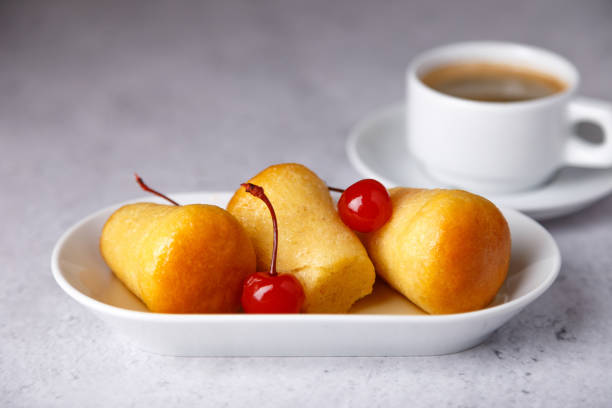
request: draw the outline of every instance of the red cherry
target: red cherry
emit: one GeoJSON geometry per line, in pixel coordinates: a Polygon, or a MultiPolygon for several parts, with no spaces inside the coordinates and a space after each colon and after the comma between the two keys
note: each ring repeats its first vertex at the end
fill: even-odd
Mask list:
{"type": "Polygon", "coordinates": [[[343,222],[350,228],[356,231],[363,232],[371,232],[383,226],[390,217],[392,213],[392,207],[389,195],[385,187],[378,181],[371,179],[365,179],[357,182],[348,187],[342,194],[338,202],[338,212],[343,222]]]}
{"type": "Polygon", "coordinates": [[[276,262],[278,246],[278,234],[277,219],[272,205],[261,187],[251,183],[242,184],[247,192],[261,199],[267,206],[271,214],[273,226],[273,247],[270,272],[257,272],[248,276],[243,285],[241,301],[245,313],[299,313],[305,300],[304,292],[301,284],[297,278],[289,274],[278,274],[276,270],[276,262]]]}
{"type": "Polygon", "coordinates": [[[266,272],[258,272],[249,276],[244,284],[241,301],[243,308],[246,313],[299,313],[305,298],[301,284],[293,275],[287,274],[282,274],[273,276],[266,272]]]}

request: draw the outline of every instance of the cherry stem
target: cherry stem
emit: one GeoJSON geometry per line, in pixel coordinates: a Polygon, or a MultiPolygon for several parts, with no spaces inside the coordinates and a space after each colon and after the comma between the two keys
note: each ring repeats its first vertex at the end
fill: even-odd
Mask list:
{"type": "Polygon", "coordinates": [[[340,193],[344,193],[345,190],[343,189],[328,186],[328,190],[331,191],[340,193]]]}
{"type": "Polygon", "coordinates": [[[262,187],[251,183],[242,183],[241,186],[243,186],[247,192],[256,197],[260,199],[265,203],[268,208],[271,215],[273,226],[273,247],[271,263],[269,274],[271,276],[277,276],[276,264],[278,245],[278,231],[277,220],[275,212],[273,207],[267,196],[266,196],[262,187]]]}
{"type": "Polygon", "coordinates": [[[146,185],[142,178],[136,173],[134,173],[137,182],[143,190],[163,198],[173,204],[177,206],[181,206],[177,202],[171,199],[165,195],[153,189],[146,185]]]}

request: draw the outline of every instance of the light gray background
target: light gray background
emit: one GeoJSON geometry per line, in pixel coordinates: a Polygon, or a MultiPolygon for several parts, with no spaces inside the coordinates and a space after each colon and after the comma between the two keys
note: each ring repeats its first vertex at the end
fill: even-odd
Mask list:
{"type": "Polygon", "coordinates": [[[514,40],[546,47],[570,57],[584,75],[582,94],[612,100],[612,1],[430,1],[415,2],[358,1],[144,2],[44,2],[2,1],[0,12],[0,406],[271,406],[307,405],[312,406],[610,406],[612,402],[612,199],[608,198],[577,215],[545,223],[560,245],[565,260],[559,279],[548,292],[479,347],[456,355],[424,358],[178,358],[151,355],[133,348],[61,291],[52,278],[49,266],[50,251],[61,233],[80,218],[106,205],[142,195],[133,181],[131,172],[138,171],[152,184],[167,192],[232,189],[268,164],[292,160],[309,165],[332,185],[348,185],[360,176],[350,167],[344,152],[345,135],[352,125],[369,111],[402,98],[404,65],[418,52],[432,46],[459,40],[478,39],[514,40]]]}

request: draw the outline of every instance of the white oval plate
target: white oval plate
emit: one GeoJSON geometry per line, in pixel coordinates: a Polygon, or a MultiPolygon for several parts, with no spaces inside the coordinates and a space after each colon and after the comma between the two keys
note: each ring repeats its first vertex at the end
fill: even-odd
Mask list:
{"type": "MultiPolygon", "coordinates": [[[[411,156],[405,141],[405,130],[404,105],[399,103],[374,112],[368,115],[355,126],[347,140],[346,147],[349,160],[359,173],[366,177],[376,178],[388,187],[401,186],[420,187],[425,188],[448,187],[430,177],[411,156]]],[[[608,195],[612,192],[612,169],[563,168],[547,183],[532,190],[510,194],[482,194],[500,206],[517,209],[536,219],[542,220],[562,216],[581,210],[608,195]]]]}
{"type": "MultiPolygon", "coordinates": [[[[448,315],[427,315],[384,283],[377,281],[373,294],[357,302],[348,314],[319,315],[173,314],[151,313],[109,270],[99,252],[99,237],[105,221],[122,203],[97,212],[74,225],[57,242],[52,255],[51,266],[55,279],[64,291],[142,349],[162,354],[189,356],[388,356],[433,355],[457,352],[475,346],[542,294],[554,281],[559,271],[561,260],[558,248],[550,234],[535,221],[511,209],[502,210],[510,226],[513,243],[509,275],[497,296],[489,307],[476,312],[448,315]]],[[[218,191],[171,195],[179,203],[208,203],[224,207],[232,194],[218,191]]],[[[164,202],[154,197],[146,197],[136,201],[164,202]]]]}

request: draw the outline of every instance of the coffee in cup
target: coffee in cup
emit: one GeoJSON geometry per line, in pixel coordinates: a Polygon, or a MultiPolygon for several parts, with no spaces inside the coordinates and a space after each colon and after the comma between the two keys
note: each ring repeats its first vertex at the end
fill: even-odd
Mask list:
{"type": "Polygon", "coordinates": [[[445,94],[460,98],[488,102],[518,102],[550,96],[563,91],[567,86],[563,81],[552,75],[525,67],[505,64],[499,64],[480,61],[467,61],[441,65],[433,68],[421,76],[421,81],[433,89],[445,94]]]}
{"type": "Polygon", "coordinates": [[[407,73],[406,132],[408,148],[415,160],[433,177],[445,185],[456,186],[484,194],[491,193],[509,193],[536,187],[546,181],[561,167],[568,166],[600,168],[612,166],[612,104],[596,100],[574,97],[580,78],[575,67],[563,57],[549,51],[525,45],[501,42],[467,42],[436,48],[418,56],[409,67],[407,73]],[[601,144],[591,144],[574,135],[574,125],[582,121],[594,122],[602,128],[605,137],[601,144]]]}

